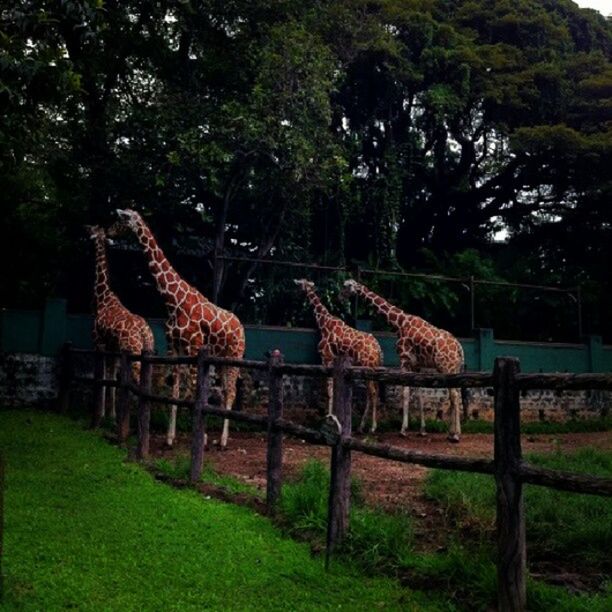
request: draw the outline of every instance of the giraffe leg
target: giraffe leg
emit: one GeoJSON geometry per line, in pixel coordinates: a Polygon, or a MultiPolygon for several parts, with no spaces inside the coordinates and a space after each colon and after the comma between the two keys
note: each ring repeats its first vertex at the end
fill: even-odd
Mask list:
{"type": "Polygon", "coordinates": [[[449,431],[448,440],[455,443],[459,442],[461,430],[459,404],[459,393],[457,389],[449,389],[450,406],[449,409],[449,431]]]}
{"type": "MultiPolygon", "coordinates": [[[[239,368],[233,367],[224,368],[222,375],[224,394],[224,402],[226,410],[231,410],[236,396],[236,387],[239,374],[239,368]]],[[[220,442],[220,446],[223,450],[226,448],[229,434],[229,420],[225,419],[223,423],[223,428],[220,442]]]]}
{"type": "MultiPolygon", "coordinates": [[[[166,442],[167,446],[172,447],[176,436],[176,429],[177,407],[176,403],[170,406],[170,411],[166,442]]],[[[176,365],[172,367],[172,399],[178,399],[180,390],[180,366],[176,365]]]]}
{"type": "Polygon", "coordinates": [[[418,435],[423,437],[426,436],[426,431],[424,413],[423,400],[422,395],[422,391],[420,388],[417,392],[417,402],[419,409],[420,427],[418,435]]]}
{"type": "MultiPolygon", "coordinates": [[[[116,387],[109,387],[109,416],[114,422],[116,419],[116,387]]],[[[118,365],[116,357],[109,357],[110,362],[109,367],[109,378],[112,380],[117,380],[117,375],[118,365]]]]}
{"type": "Polygon", "coordinates": [[[377,383],[373,381],[369,381],[368,385],[368,389],[369,401],[371,407],[372,413],[372,418],[371,433],[375,433],[377,428],[377,416],[378,394],[378,387],[377,383]]]}
{"type": "Polygon", "coordinates": [[[402,389],[402,408],[403,412],[402,425],[400,435],[405,436],[407,432],[409,424],[409,413],[410,391],[410,387],[404,386],[402,389]]]}
{"type": "Polygon", "coordinates": [[[333,412],[333,380],[332,378],[328,378],[327,383],[327,398],[328,408],[327,415],[331,415],[333,412]]]}

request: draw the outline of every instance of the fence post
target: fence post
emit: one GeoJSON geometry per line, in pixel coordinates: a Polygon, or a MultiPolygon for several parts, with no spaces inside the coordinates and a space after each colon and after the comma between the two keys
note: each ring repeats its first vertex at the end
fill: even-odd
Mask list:
{"type": "Polygon", "coordinates": [[[142,460],[148,458],[149,452],[150,430],[150,411],[151,401],[145,396],[151,394],[152,373],[153,365],[148,359],[153,354],[149,351],[142,351],[141,355],[140,386],[140,394],[138,404],[138,434],[137,457],[142,460]]]}
{"type": "Polygon", "coordinates": [[[495,360],[494,373],[495,406],[494,439],[494,457],[497,509],[497,539],[498,553],[497,566],[498,588],[498,609],[502,612],[516,612],[526,610],[526,560],[525,521],[521,481],[518,475],[521,459],[520,420],[520,406],[519,391],[516,385],[515,376],[520,370],[519,360],[511,357],[500,357],[495,360]]]}
{"type": "Polygon", "coordinates": [[[282,418],[283,414],[283,377],[274,367],[283,364],[283,357],[279,349],[274,349],[268,359],[268,386],[269,390],[268,413],[267,444],[267,481],[266,498],[267,510],[270,515],[274,514],[280,497],[282,485],[282,468],[283,434],[275,425],[277,419],[282,418]]]}
{"type": "Polygon", "coordinates": [[[128,352],[122,351],[120,355],[119,368],[119,384],[117,398],[117,435],[119,443],[125,443],[129,435],[130,409],[129,385],[131,381],[132,366],[129,360],[128,352]]]}
{"type": "Polygon", "coordinates": [[[105,388],[102,382],[105,376],[105,358],[104,353],[100,351],[96,351],[94,354],[94,377],[93,390],[94,400],[92,419],[92,428],[96,428],[100,426],[104,415],[105,401],[105,388]]]}
{"type": "Polygon", "coordinates": [[[350,364],[347,356],[337,357],[334,363],[333,380],[333,411],[340,427],[340,434],[337,444],[331,448],[331,472],[328,508],[328,521],[326,555],[326,569],[329,565],[329,560],[334,548],[343,540],[349,525],[351,464],[351,451],[342,445],[342,441],[351,436],[352,422],[351,406],[352,400],[352,384],[347,378],[347,370],[350,364]]]}
{"type": "Polygon", "coordinates": [[[202,474],[204,458],[204,452],[206,437],[205,429],[206,421],[206,417],[204,411],[208,404],[209,392],[209,379],[210,367],[207,361],[209,351],[206,347],[202,347],[198,352],[197,365],[197,371],[196,394],[193,412],[192,441],[191,454],[190,480],[193,484],[198,481],[202,474]]]}
{"type": "Polygon", "coordinates": [[[71,381],[73,374],[73,365],[72,342],[65,342],[60,352],[58,365],[59,369],[58,410],[60,413],[64,414],[68,411],[70,402],[70,391],[71,381]]]}

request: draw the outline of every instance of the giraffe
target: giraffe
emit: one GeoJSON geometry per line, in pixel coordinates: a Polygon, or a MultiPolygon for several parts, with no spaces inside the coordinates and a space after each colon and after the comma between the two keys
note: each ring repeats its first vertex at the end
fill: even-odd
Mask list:
{"type": "MultiPolygon", "coordinates": [[[[143,350],[154,351],[154,339],[151,329],[143,318],[130,312],[121,302],[111,289],[109,283],[109,272],[106,251],[106,233],[100,226],[87,226],[87,230],[95,245],[95,254],[96,258],[95,275],[94,309],[95,315],[93,334],[94,345],[97,350],[125,351],[132,354],[138,354],[143,350]]],[[[111,387],[110,398],[110,408],[109,415],[115,419],[115,389],[111,387]]],[[[139,380],[140,362],[132,362],[132,371],[135,381],[139,380]]],[[[113,358],[111,362],[111,378],[116,378],[116,362],[113,358]]]]}
{"type": "MultiPolygon", "coordinates": [[[[406,371],[417,371],[423,368],[435,368],[438,372],[449,374],[462,372],[464,364],[464,355],[462,347],[458,340],[447,331],[437,328],[420,317],[406,313],[353,279],[344,282],[344,294],[359,294],[378,311],[396,331],[398,336],[396,347],[400,360],[400,367],[406,371]]],[[[460,434],[459,405],[459,392],[455,389],[449,389],[450,403],[448,440],[458,443],[460,434]]],[[[403,387],[403,416],[401,432],[404,436],[408,426],[408,408],[410,393],[409,387],[403,387]]],[[[419,406],[422,432],[424,432],[423,406],[419,396],[419,406]]]]}
{"type": "MultiPolygon", "coordinates": [[[[313,308],[316,322],[321,334],[321,339],[318,345],[318,350],[324,365],[329,366],[333,364],[334,358],[340,355],[347,355],[351,358],[353,365],[369,367],[381,367],[383,358],[382,350],[376,338],[371,334],[354,329],[338,318],[331,315],[322,303],[316,292],[314,283],[305,279],[294,279],[295,284],[302,289],[313,308]]],[[[378,385],[373,381],[367,381],[367,401],[360,425],[360,431],[363,431],[369,409],[372,409],[372,418],[371,433],[375,432],[377,426],[376,413],[378,401],[378,385]]],[[[333,382],[330,377],[327,383],[328,414],[332,414],[333,382]]]]}
{"type": "MultiPolygon", "coordinates": [[[[134,232],[148,260],[148,265],[159,292],[164,299],[168,314],[166,322],[166,333],[171,354],[184,354],[195,357],[202,346],[209,348],[211,355],[241,359],[245,351],[245,335],[243,326],[234,314],[215,305],[179,276],[171,265],[158,245],[151,231],[138,212],[130,209],[116,209],[121,222],[134,232]]],[[[225,409],[231,410],[236,394],[236,386],[240,369],[236,367],[222,367],[221,374],[225,409]]],[[[173,445],[176,433],[176,423],[177,405],[172,405],[166,441],[169,446],[173,445]]],[[[229,422],[226,418],[224,421],[220,444],[221,449],[226,449],[229,431],[229,422]]],[[[179,369],[175,366],[173,373],[173,398],[178,397],[179,387],[179,369]]]]}

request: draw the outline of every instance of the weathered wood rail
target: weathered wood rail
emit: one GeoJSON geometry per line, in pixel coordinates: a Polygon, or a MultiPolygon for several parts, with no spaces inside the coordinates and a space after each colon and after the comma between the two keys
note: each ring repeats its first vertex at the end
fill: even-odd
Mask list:
{"type": "Polygon", "coordinates": [[[580,389],[612,389],[612,374],[521,374],[518,358],[498,357],[495,361],[493,372],[472,372],[452,375],[408,373],[393,369],[353,367],[343,358],[338,358],[333,367],[284,363],[279,350],[272,351],[267,361],[228,359],[211,356],[203,348],[197,356],[155,356],[150,354],[134,355],[88,351],[67,346],[62,355],[59,402],[60,410],[67,407],[71,383],[90,383],[95,389],[92,425],[99,425],[104,387],[118,387],[117,436],[122,444],[127,440],[129,429],[129,394],[138,397],[137,457],[145,460],[149,454],[151,403],[172,404],[191,409],[193,418],[190,477],[193,483],[201,478],[205,453],[206,417],[213,416],[253,425],[267,431],[267,480],[266,503],[271,516],[276,511],[282,491],[282,451],[284,433],[312,443],[331,447],[331,476],[330,481],[326,565],[333,550],[341,543],[349,528],[351,461],[351,452],[358,452],[390,460],[436,468],[493,475],[496,483],[497,529],[498,606],[501,611],[522,611],[526,605],[526,564],[525,519],[522,487],[524,483],[578,493],[612,496],[612,479],[546,469],[531,465],[522,459],[520,425],[520,391],[527,389],[575,390],[580,389]],[[353,383],[358,380],[373,380],[414,387],[447,388],[492,387],[494,391],[494,456],[492,460],[422,452],[388,445],[366,442],[351,435],[351,403],[353,383]],[[208,405],[211,365],[220,366],[235,366],[267,372],[269,391],[268,412],[266,416],[230,411],[208,405]],[[284,419],[282,376],[334,377],[333,416],[326,418],[319,429],[306,427],[284,419]],[[152,370],[154,365],[178,365],[197,366],[197,382],[194,400],[167,397],[151,393],[152,370]],[[94,377],[73,376],[74,354],[94,355],[94,377]],[[103,357],[120,359],[118,381],[103,378],[103,357]],[[141,361],[140,382],[132,382],[131,363],[141,361]]]}

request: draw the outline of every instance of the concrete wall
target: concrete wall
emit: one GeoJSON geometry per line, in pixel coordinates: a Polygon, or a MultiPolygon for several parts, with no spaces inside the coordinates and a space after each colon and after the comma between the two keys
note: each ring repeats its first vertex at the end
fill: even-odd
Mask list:
{"type": "MultiPolygon", "coordinates": [[[[501,355],[518,357],[521,361],[521,369],[525,372],[600,372],[612,371],[612,346],[604,346],[600,336],[589,336],[581,343],[572,344],[552,343],[530,343],[495,339],[492,329],[480,329],[475,331],[474,338],[460,338],[465,353],[467,370],[492,370],[494,358],[501,355]]],[[[0,353],[29,353],[55,357],[64,342],[71,341],[75,347],[91,348],[92,315],[67,315],[65,299],[50,299],[42,312],[34,311],[0,310],[0,353]]],[[[245,325],[247,350],[246,359],[263,359],[266,352],[275,347],[283,352],[286,361],[292,363],[320,363],[317,351],[318,333],[315,329],[245,325]]],[[[395,350],[396,336],[389,332],[376,332],[383,349],[385,366],[396,367],[400,364],[395,350]]],[[[149,320],[155,336],[157,354],[164,354],[167,350],[162,318],[149,320]]]]}
{"type": "MultiPolygon", "coordinates": [[[[0,403],[7,405],[47,402],[56,394],[55,357],[64,342],[71,341],[75,347],[91,348],[92,317],[88,315],[68,315],[64,299],[48,300],[44,311],[0,310],[0,403]]],[[[495,340],[492,329],[479,329],[473,338],[462,339],[468,370],[491,370],[495,356],[504,355],[519,357],[522,372],[612,372],[612,346],[604,346],[599,336],[589,336],[582,344],[534,343],[495,340]]],[[[316,348],[319,337],[316,330],[247,325],[247,359],[262,359],[270,348],[279,348],[289,363],[320,363],[316,348]]],[[[549,391],[527,393],[523,398],[525,418],[554,420],[570,416],[591,416],[605,412],[610,403],[609,393],[583,392],[557,394],[549,391]]],[[[297,377],[285,382],[287,404],[306,410],[324,410],[324,382],[297,377]]],[[[245,374],[243,378],[243,399],[246,406],[264,405],[266,395],[265,380],[245,374]]],[[[492,392],[485,390],[472,390],[470,411],[479,418],[492,419],[492,392]]],[[[447,409],[446,391],[422,390],[427,417],[434,417],[447,409]]],[[[391,333],[377,333],[385,355],[385,365],[397,368],[398,360],[395,351],[396,337],[391,333]]],[[[163,354],[166,350],[162,319],[150,320],[155,335],[157,352],[163,354]]],[[[391,387],[386,390],[386,408],[389,414],[399,413],[400,407],[398,390],[391,387]]],[[[363,394],[359,389],[356,393],[356,405],[363,403],[363,394]]]]}

